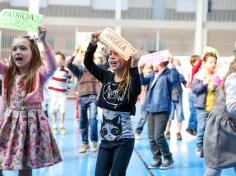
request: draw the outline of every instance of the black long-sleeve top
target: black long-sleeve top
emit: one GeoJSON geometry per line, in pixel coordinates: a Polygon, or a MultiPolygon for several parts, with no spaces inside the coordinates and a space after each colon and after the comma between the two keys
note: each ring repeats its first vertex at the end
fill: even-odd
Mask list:
{"type": "Polygon", "coordinates": [[[131,77],[130,88],[126,91],[122,93],[117,93],[117,88],[119,85],[114,79],[115,73],[111,72],[111,71],[100,68],[94,63],[93,59],[97,46],[98,45],[94,46],[90,43],[85,54],[84,63],[85,67],[89,70],[89,72],[93,75],[102,83],[102,87],[98,100],[98,105],[99,107],[114,111],[129,112],[132,114],[130,115],[135,115],[135,106],[137,99],[137,98],[141,91],[141,86],[140,79],[137,67],[132,68],[131,67],[129,72],[131,77]],[[127,95],[130,95],[129,99],[127,95]],[[129,94],[128,93],[129,90],[129,94]]]}

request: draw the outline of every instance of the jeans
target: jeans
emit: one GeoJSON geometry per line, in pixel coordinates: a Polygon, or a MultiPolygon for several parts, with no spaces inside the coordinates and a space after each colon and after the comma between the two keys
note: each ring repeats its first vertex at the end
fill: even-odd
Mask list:
{"type": "Polygon", "coordinates": [[[202,148],[203,146],[203,141],[205,130],[207,120],[209,113],[210,112],[208,112],[203,109],[201,109],[197,108],[197,122],[198,120],[197,127],[197,137],[196,141],[197,147],[198,147],[202,148]]]}
{"type": "Polygon", "coordinates": [[[151,151],[153,155],[153,159],[156,160],[161,160],[162,155],[164,159],[172,159],[172,155],[169,149],[168,143],[167,142],[164,136],[164,134],[168,120],[169,114],[168,112],[164,112],[156,113],[149,112],[147,113],[148,123],[148,134],[150,145],[151,151]]]}
{"type": "Polygon", "coordinates": [[[183,95],[179,96],[179,100],[178,102],[174,101],[172,101],[171,108],[171,112],[169,118],[170,122],[172,120],[174,120],[175,114],[175,110],[176,112],[177,120],[180,122],[184,120],[183,105],[182,100],[182,96],[183,95]]]}
{"type": "Polygon", "coordinates": [[[142,132],[147,119],[147,112],[143,111],[141,111],[141,116],[138,122],[138,124],[135,131],[136,133],[141,134],[141,132],[142,132]]]}
{"type": "Polygon", "coordinates": [[[90,124],[91,141],[93,141],[97,142],[98,140],[98,130],[97,123],[98,125],[97,114],[96,95],[87,95],[85,96],[80,96],[79,99],[79,104],[80,122],[80,129],[82,137],[82,143],[87,144],[88,144],[88,127],[90,124]],[[89,118],[88,115],[88,109],[89,111],[89,118]]]}
{"type": "MultiPolygon", "coordinates": [[[[206,168],[206,172],[205,172],[204,176],[220,176],[222,171],[222,169],[218,169],[206,168]]],[[[236,167],[235,165],[234,169],[235,175],[236,173],[236,167]]]]}
{"type": "Polygon", "coordinates": [[[102,140],[100,145],[99,148],[96,165],[95,176],[109,176],[110,173],[111,175],[112,176],[125,176],[128,165],[133,151],[134,145],[134,139],[130,139],[126,138],[128,139],[123,139],[116,141],[106,141],[102,140]]]}
{"type": "Polygon", "coordinates": [[[196,129],[197,127],[197,117],[196,108],[194,106],[194,96],[195,96],[193,92],[191,91],[193,90],[190,90],[188,95],[189,99],[189,106],[190,114],[189,118],[188,127],[186,128],[192,129],[196,129]]]}

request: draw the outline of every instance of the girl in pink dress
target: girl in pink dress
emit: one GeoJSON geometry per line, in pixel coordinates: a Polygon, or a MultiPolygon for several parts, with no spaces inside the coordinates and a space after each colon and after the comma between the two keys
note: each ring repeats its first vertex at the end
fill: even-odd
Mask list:
{"type": "Polygon", "coordinates": [[[38,47],[36,41],[28,36],[21,36],[14,39],[11,51],[10,62],[8,66],[1,62],[0,63],[0,73],[3,77],[3,108],[3,113],[0,124],[0,170],[19,170],[19,176],[32,176],[32,169],[51,166],[62,161],[58,148],[50,130],[48,121],[42,109],[41,104],[43,100],[43,86],[46,80],[53,74],[56,69],[56,65],[54,55],[52,51],[49,47],[46,41],[46,29],[43,27],[39,27],[39,37],[44,47],[44,57],[47,62],[47,67],[43,65],[38,47]]]}

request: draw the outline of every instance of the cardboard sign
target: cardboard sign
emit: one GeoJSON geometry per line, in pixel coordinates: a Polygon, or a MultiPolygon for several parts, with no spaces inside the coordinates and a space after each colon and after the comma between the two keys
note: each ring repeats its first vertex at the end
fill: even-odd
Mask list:
{"type": "Polygon", "coordinates": [[[171,56],[170,52],[168,51],[170,50],[162,50],[164,51],[160,51],[153,53],[142,56],[141,55],[140,61],[141,59],[141,62],[153,64],[157,64],[158,65],[163,62],[168,61],[169,61],[169,60],[171,56]]]}
{"type": "Polygon", "coordinates": [[[27,11],[19,10],[7,9],[3,9],[0,13],[0,28],[4,28],[18,30],[26,31],[31,32],[38,32],[38,25],[39,27],[42,21],[43,15],[35,14],[31,13],[27,11]]]}
{"type": "Polygon", "coordinates": [[[137,52],[136,48],[133,47],[129,42],[119,35],[116,32],[109,28],[107,28],[103,30],[99,37],[99,39],[111,48],[116,52],[123,58],[127,61],[128,60],[130,59],[130,56],[132,56],[137,52]]]}

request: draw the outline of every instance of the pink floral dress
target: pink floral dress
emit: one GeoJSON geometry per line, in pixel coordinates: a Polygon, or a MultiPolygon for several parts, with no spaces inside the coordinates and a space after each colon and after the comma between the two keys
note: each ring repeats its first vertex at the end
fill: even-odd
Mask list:
{"type": "Polygon", "coordinates": [[[16,170],[38,168],[50,166],[62,161],[58,148],[50,130],[49,124],[47,119],[41,107],[41,103],[36,103],[28,105],[23,101],[26,93],[25,88],[25,82],[22,76],[16,75],[14,83],[14,87],[11,93],[11,97],[10,106],[6,108],[5,112],[1,118],[0,127],[0,169],[7,170],[16,170]]]}

